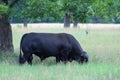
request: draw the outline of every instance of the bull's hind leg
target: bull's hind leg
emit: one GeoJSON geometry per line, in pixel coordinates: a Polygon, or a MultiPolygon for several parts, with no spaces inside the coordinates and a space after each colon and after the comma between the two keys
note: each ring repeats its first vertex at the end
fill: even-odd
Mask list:
{"type": "Polygon", "coordinates": [[[32,65],[32,61],[33,57],[32,54],[29,53],[29,54],[24,55],[26,60],[27,60],[28,64],[32,65]]]}
{"type": "Polygon", "coordinates": [[[28,64],[32,65],[33,56],[31,54],[27,60],[28,64]]]}
{"type": "Polygon", "coordinates": [[[32,65],[33,56],[31,56],[29,57],[27,63],[28,61],[28,64],[32,65]]]}

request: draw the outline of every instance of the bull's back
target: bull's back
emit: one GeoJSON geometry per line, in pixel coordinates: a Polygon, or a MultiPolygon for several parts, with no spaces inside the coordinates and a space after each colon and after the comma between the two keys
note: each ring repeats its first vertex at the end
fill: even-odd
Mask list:
{"type": "Polygon", "coordinates": [[[50,54],[58,53],[58,50],[60,46],[65,46],[67,45],[64,45],[68,43],[67,38],[66,38],[64,33],[57,34],[49,33],[28,33],[24,35],[23,36],[21,41],[21,45],[23,49],[28,50],[41,50],[45,53],[52,53],[50,54]]]}
{"type": "Polygon", "coordinates": [[[71,37],[71,35],[64,33],[57,33],[59,34],[51,33],[26,33],[28,34],[24,34],[21,40],[21,43],[24,45],[28,45],[29,44],[30,46],[30,43],[36,43],[40,45],[44,44],[42,45],[49,45],[47,46],[51,45],[55,45],[54,46],[62,44],[60,45],[65,45],[63,44],[67,43],[71,41],[70,37],[71,39],[70,35],[71,37]],[[68,38],[66,37],[69,36],[68,38]]]}

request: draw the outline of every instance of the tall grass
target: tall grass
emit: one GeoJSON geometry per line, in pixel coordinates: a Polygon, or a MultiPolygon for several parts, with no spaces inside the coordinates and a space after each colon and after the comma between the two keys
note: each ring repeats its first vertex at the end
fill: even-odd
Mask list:
{"type": "Polygon", "coordinates": [[[4,54],[0,54],[0,80],[120,80],[120,45],[119,47],[120,41],[120,31],[118,30],[89,30],[89,31],[88,35],[85,34],[85,30],[77,29],[38,29],[40,28],[34,29],[29,29],[13,28],[13,40],[15,51],[15,52],[11,54],[7,53],[9,54],[2,53],[4,54]],[[87,51],[89,56],[89,63],[85,64],[78,64],[77,62],[73,61],[72,63],[68,62],[67,64],[61,63],[56,64],[55,59],[54,57],[50,58],[47,58],[45,61],[41,62],[37,56],[34,56],[33,65],[31,66],[26,63],[23,65],[22,66],[18,64],[19,48],[20,39],[24,33],[28,33],[29,32],[37,32],[44,33],[42,32],[53,33],[59,33],[66,32],[71,34],[75,36],[76,38],[80,43],[83,49],[87,51]]]}

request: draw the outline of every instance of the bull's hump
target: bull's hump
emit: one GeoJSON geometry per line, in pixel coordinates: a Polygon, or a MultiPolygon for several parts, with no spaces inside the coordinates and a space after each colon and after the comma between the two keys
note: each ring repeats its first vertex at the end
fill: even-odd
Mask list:
{"type": "Polygon", "coordinates": [[[43,33],[31,32],[32,33],[27,33],[24,35],[30,34],[30,35],[34,34],[37,35],[35,34],[44,35],[71,35],[67,33],[43,33]]]}

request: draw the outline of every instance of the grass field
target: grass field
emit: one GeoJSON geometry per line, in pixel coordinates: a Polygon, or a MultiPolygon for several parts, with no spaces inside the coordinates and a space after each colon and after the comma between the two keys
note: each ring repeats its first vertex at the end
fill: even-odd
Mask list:
{"type": "Polygon", "coordinates": [[[89,34],[87,35],[85,34],[85,30],[83,29],[42,29],[38,28],[34,29],[13,28],[13,39],[15,52],[11,54],[0,54],[0,80],[120,80],[120,37],[120,30],[89,30],[89,34]],[[27,63],[21,66],[18,64],[19,48],[19,43],[22,35],[28,32],[38,32],[57,33],[66,32],[71,34],[75,36],[76,38],[80,43],[83,49],[87,51],[89,56],[89,63],[85,64],[79,64],[76,62],[69,63],[65,64],[62,63],[56,64],[54,56],[53,58],[49,58],[42,62],[40,62],[39,58],[35,56],[34,55],[33,65],[31,66],[30,67],[27,63]]]}

